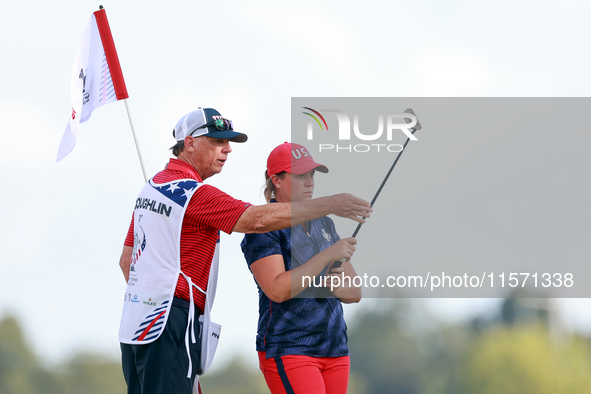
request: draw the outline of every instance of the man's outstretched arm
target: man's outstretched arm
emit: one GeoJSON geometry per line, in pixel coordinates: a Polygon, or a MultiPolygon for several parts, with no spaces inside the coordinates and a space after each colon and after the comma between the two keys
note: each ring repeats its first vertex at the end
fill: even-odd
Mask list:
{"type": "Polygon", "coordinates": [[[260,206],[250,206],[244,212],[233,227],[232,232],[249,233],[262,233],[289,228],[306,222],[310,220],[332,214],[362,223],[369,217],[372,210],[369,202],[349,194],[340,194],[301,202],[268,204],[260,206]]]}

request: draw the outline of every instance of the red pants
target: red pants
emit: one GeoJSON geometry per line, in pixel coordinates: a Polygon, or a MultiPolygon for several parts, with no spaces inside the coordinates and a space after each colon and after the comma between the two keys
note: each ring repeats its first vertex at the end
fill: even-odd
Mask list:
{"type": "Polygon", "coordinates": [[[290,355],[267,359],[265,357],[265,352],[258,352],[260,368],[264,375],[267,384],[272,394],[347,394],[350,360],[350,356],[336,357],[314,357],[298,355],[290,355]]]}

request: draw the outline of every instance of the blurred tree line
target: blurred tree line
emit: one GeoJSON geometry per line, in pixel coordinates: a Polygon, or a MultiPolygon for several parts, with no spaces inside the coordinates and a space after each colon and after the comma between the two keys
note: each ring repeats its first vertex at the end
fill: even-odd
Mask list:
{"type": "MultiPolygon", "coordinates": [[[[504,301],[502,309],[497,316],[487,319],[478,318],[463,324],[445,324],[438,322],[424,310],[422,302],[409,300],[376,300],[375,305],[357,314],[355,321],[349,328],[349,342],[351,350],[351,374],[349,394],[458,394],[467,393],[498,394],[576,394],[591,393],[591,342],[589,338],[575,334],[553,330],[549,309],[538,305],[533,307],[520,299],[512,298],[504,301]]],[[[80,354],[67,363],[49,369],[42,366],[23,338],[21,329],[15,318],[7,316],[0,323],[0,394],[61,394],[80,393],[97,394],[126,393],[126,388],[119,361],[88,354],[80,354]]],[[[228,394],[254,394],[269,392],[257,365],[248,365],[238,356],[221,369],[202,377],[202,386],[205,393],[228,394]]]]}
{"type": "Polygon", "coordinates": [[[91,354],[80,354],[64,365],[59,366],[51,370],[42,367],[39,361],[27,345],[22,335],[22,331],[17,321],[14,317],[9,316],[0,321],[0,394],[84,394],[125,393],[125,384],[123,380],[120,364],[91,354]]]}

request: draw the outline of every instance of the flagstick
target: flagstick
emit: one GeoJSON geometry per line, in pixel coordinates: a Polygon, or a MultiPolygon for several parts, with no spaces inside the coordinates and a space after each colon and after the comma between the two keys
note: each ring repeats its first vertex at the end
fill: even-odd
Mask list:
{"type": "Polygon", "coordinates": [[[131,129],[135,144],[139,159],[142,170],[143,176],[146,183],[147,179],[145,170],[142,158],[137,140],[134,129],[130,114],[129,108],[127,103],[127,99],[124,99],[125,106],[127,111],[128,117],[130,123],[131,129]]]}

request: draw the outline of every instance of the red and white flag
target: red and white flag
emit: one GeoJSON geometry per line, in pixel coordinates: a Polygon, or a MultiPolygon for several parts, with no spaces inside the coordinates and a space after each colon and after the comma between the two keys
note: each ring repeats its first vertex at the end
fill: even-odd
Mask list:
{"type": "Polygon", "coordinates": [[[105,11],[102,9],[93,13],[86,29],[72,72],[70,89],[72,110],[69,122],[60,143],[56,162],[60,161],[74,149],[79,124],[88,120],[93,110],[98,107],[119,100],[129,98],[105,11]]]}

